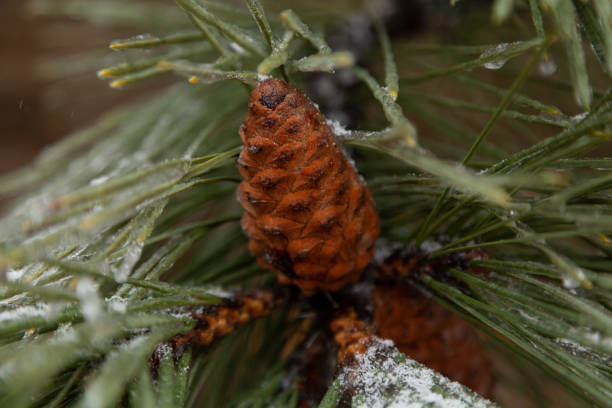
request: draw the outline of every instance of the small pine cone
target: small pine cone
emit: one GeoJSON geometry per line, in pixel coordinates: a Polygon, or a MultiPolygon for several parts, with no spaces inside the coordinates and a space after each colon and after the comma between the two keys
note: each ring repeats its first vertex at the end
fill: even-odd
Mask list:
{"type": "Polygon", "coordinates": [[[225,299],[221,304],[196,307],[187,307],[177,311],[189,315],[196,323],[194,328],[187,332],[178,334],[172,337],[158,347],[151,357],[149,364],[152,369],[156,371],[161,358],[160,354],[166,345],[170,347],[176,361],[188,349],[192,349],[197,352],[209,345],[215,340],[223,337],[251,321],[270,314],[272,310],[280,306],[284,301],[282,292],[266,290],[262,290],[240,295],[232,299],[225,299]]]}
{"type": "Polygon", "coordinates": [[[276,79],[268,79],[259,83],[250,96],[247,115],[240,129],[240,134],[244,147],[236,164],[244,180],[237,191],[238,199],[246,211],[242,219],[242,227],[249,239],[249,248],[263,268],[274,270],[281,284],[293,283],[300,287],[304,294],[311,295],[320,290],[336,291],[348,283],[355,282],[372,257],[379,232],[379,221],[371,194],[343,153],[325,119],[309,99],[298,88],[276,79]]]}
{"type": "Polygon", "coordinates": [[[337,357],[339,363],[344,364],[349,364],[353,361],[356,354],[364,354],[368,346],[372,341],[372,337],[374,333],[368,325],[358,317],[355,311],[351,309],[345,311],[330,323],[330,327],[333,333],[335,342],[338,348],[337,357]]]}
{"type": "Polygon", "coordinates": [[[460,382],[485,397],[490,397],[494,383],[491,362],[486,354],[475,330],[466,322],[432,300],[428,299],[410,286],[379,286],[373,291],[372,298],[374,309],[374,320],[377,335],[392,340],[398,349],[408,356],[456,381],[460,382]]]}

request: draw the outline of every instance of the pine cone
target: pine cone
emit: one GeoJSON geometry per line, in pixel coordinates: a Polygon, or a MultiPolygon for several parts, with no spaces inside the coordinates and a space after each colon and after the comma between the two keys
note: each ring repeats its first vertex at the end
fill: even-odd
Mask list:
{"type": "Polygon", "coordinates": [[[490,397],[494,383],[491,362],[481,344],[476,331],[466,322],[435,302],[427,298],[410,286],[377,286],[372,295],[374,309],[374,320],[377,336],[393,340],[398,349],[408,356],[456,381],[460,382],[485,397],[490,397]]]}
{"type": "Polygon", "coordinates": [[[360,273],[370,261],[379,231],[379,222],[371,194],[343,153],[321,113],[299,89],[280,80],[268,79],[259,84],[251,94],[246,117],[240,129],[240,134],[244,147],[236,164],[244,180],[238,188],[238,198],[246,212],[242,219],[242,227],[249,239],[249,248],[262,268],[274,270],[281,284],[294,283],[308,296],[319,290],[334,291],[358,279],[360,273]]]}
{"type": "Polygon", "coordinates": [[[330,327],[334,336],[334,341],[338,347],[337,358],[339,363],[344,364],[350,364],[354,359],[356,354],[363,354],[372,340],[373,332],[367,324],[362,320],[358,318],[354,310],[350,309],[344,311],[330,323],[330,327]]]}

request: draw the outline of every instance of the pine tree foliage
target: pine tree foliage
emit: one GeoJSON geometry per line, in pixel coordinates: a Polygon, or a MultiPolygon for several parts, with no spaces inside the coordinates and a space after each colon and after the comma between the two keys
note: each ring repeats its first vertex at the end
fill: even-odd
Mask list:
{"type": "MultiPolygon", "coordinates": [[[[255,266],[239,226],[241,211],[234,198],[239,176],[233,163],[240,150],[239,128],[251,86],[269,74],[306,87],[310,72],[344,72],[360,81],[346,96],[358,100],[362,116],[358,129],[349,131],[333,124],[372,190],[383,225],[383,241],[428,247],[432,257],[479,248],[489,255],[471,264],[489,272],[481,276],[454,269],[444,276],[424,274],[417,279],[422,290],[487,333],[503,352],[531,362],[590,404],[606,406],[612,398],[612,260],[611,160],[606,144],[612,135],[612,7],[608,0],[496,0],[491,7],[470,0],[437,2],[435,6],[461,20],[458,38],[430,37],[430,45],[391,38],[374,10],[360,12],[372,22],[380,46],[367,52],[358,66],[355,53],[330,47],[324,34],[336,29],[354,8],[352,2],[339,2],[333,12],[297,2],[295,11],[263,7],[258,0],[247,0],[244,8],[213,0],[179,0],[175,3],[102,0],[33,1],[31,11],[155,33],[110,42],[117,64],[100,69],[97,74],[117,88],[163,76],[185,77],[145,101],[116,108],[88,128],[76,132],[43,152],[30,166],[0,177],[0,196],[12,198],[11,207],[0,221],[0,406],[32,406],[298,406],[298,378],[285,372],[299,326],[309,318],[296,312],[299,306],[285,306],[213,344],[205,353],[184,352],[177,358],[165,341],[195,327],[187,308],[210,307],[245,291],[276,287],[275,277],[255,266]],[[159,366],[151,369],[151,354],[155,351],[159,366]]],[[[339,374],[320,406],[336,407],[345,385],[339,374]]],[[[383,404],[392,404],[395,394],[382,391],[383,404]]],[[[397,383],[394,389],[401,391],[411,384],[397,383]]]]}

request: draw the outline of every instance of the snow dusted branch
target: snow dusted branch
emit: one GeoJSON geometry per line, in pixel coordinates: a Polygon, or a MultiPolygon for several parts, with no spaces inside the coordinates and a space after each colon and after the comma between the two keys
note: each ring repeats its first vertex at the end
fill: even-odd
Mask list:
{"type": "Polygon", "coordinates": [[[477,408],[496,407],[497,405],[460,384],[451,380],[419,363],[407,357],[396,348],[391,340],[384,340],[376,336],[368,324],[359,318],[353,309],[348,309],[341,312],[330,324],[338,350],[338,360],[340,364],[340,372],[318,408],[327,408],[343,406],[377,408],[390,407],[401,408],[412,407],[477,408]]]}
{"type": "MultiPolygon", "coordinates": [[[[393,407],[399,408],[412,407],[476,408],[497,407],[497,405],[456,382],[452,381],[438,373],[407,357],[394,347],[392,342],[373,336],[365,352],[356,354],[352,362],[344,365],[335,383],[335,387],[330,387],[330,392],[336,392],[336,407],[340,401],[348,403],[353,407],[368,407],[372,408],[393,407]]],[[[331,397],[326,400],[329,405],[331,397]]]]}

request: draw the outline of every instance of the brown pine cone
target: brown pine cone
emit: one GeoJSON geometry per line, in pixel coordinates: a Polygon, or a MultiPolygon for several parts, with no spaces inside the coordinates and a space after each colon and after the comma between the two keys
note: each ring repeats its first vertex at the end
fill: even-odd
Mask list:
{"type": "Polygon", "coordinates": [[[344,364],[350,363],[354,358],[356,354],[363,354],[372,340],[373,332],[369,326],[362,320],[358,318],[356,312],[351,309],[345,311],[330,322],[330,327],[334,336],[334,340],[338,348],[337,357],[339,363],[344,364]]]}
{"type": "Polygon", "coordinates": [[[239,170],[244,179],[238,190],[238,198],[246,212],[242,219],[242,227],[249,239],[249,248],[263,268],[274,270],[281,284],[293,283],[300,287],[304,294],[311,295],[319,290],[335,291],[357,279],[372,257],[379,230],[379,222],[371,194],[343,153],[325,119],[309,99],[298,88],[276,79],[268,79],[259,83],[250,96],[247,115],[240,129],[240,134],[244,147],[237,162],[239,170]]]}
{"type": "Polygon", "coordinates": [[[400,286],[378,286],[373,292],[374,320],[377,336],[393,340],[398,349],[408,356],[456,381],[460,382],[476,392],[490,398],[494,382],[491,363],[481,344],[476,331],[466,322],[432,300],[428,299],[410,286],[402,285],[400,286]]]}

